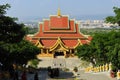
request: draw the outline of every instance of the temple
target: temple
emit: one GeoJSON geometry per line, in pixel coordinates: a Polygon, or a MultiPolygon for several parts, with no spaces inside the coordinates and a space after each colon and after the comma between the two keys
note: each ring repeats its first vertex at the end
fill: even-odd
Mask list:
{"type": "Polygon", "coordinates": [[[39,24],[39,31],[35,34],[31,36],[27,35],[26,39],[33,43],[38,47],[40,48],[40,54],[36,56],[39,57],[51,57],[55,58],[59,56],[62,56],[66,58],[69,57],[74,57],[76,50],[75,52],[76,47],[82,45],[87,44],[91,41],[91,37],[89,36],[87,36],[81,33],[79,28],[79,24],[75,22],[75,19],[69,19],[69,16],[67,15],[61,15],[60,9],[58,9],[57,15],[50,15],[49,19],[44,19],[42,23],[41,21],[39,24]]]}

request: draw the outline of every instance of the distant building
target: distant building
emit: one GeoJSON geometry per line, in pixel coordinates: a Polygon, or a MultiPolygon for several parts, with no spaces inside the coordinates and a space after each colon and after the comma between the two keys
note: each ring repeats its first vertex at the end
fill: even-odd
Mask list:
{"type": "Polygon", "coordinates": [[[80,23],[79,24],[81,29],[82,28],[111,28],[111,26],[115,27],[113,26],[118,26],[118,24],[115,24],[107,23],[103,20],[83,20],[85,21],[81,20],[76,22],[80,23]]]}
{"type": "Polygon", "coordinates": [[[31,36],[31,35],[26,37],[26,39],[33,43],[38,47],[39,47],[41,51],[39,55],[38,54],[38,58],[41,57],[51,57],[56,58],[54,57],[62,56],[66,58],[67,57],[74,57],[75,55],[75,48],[78,46],[90,43],[91,39],[91,37],[89,36],[87,36],[83,34],[79,31],[79,27],[78,23],[76,23],[74,19],[68,19],[70,18],[66,15],[61,15],[59,8],[58,11],[57,15],[50,15],[50,18],[48,19],[44,19],[42,23],[41,21],[39,24],[39,32],[38,32],[35,34],[31,36]]]}

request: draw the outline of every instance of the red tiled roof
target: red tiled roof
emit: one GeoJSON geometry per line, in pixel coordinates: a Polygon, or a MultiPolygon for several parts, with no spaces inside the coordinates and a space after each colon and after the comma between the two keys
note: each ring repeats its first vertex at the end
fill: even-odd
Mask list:
{"type": "Polygon", "coordinates": [[[44,32],[50,32],[48,33],[53,32],[51,33],[56,32],[54,33],[63,32],[76,32],[75,24],[73,20],[71,20],[69,21],[69,25],[68,29],[50,29],[50,24],[49,26],[50,22],[49,20],[44,20],[43,26],[44,30],[44,32]]]}
{"type": "Polygon", "coordinates": [[[49,31],[50,29],[49,25],[49,21],[47,20],[45,20],[43,25],[44,25],[43,29],[44,27],[44,31],[49,31]]]}
{"type": "Polygon", "coordinates": [[[45,39],[41,39],[41,44],[45,46],[45,47],[49,47],[53,46],[56,42],[58,40],[51,40],[45,39]]]}
{"type": "Polygon", "coordinates": [[[68,47],[73,47],[77,45],[78,41],[77,39],[72,40],[66,39],[68,40],[62,40],[64,44],[68,47]]]}
{"type": "MultiPolygon", "coordinates": [[[[78,44],[78,40],[76,39],[65,39],[61,40],[65,46],[70,47],[68,48],[73,48],[74,47],[78,44]]],[[[52,47],[57,41],[57,39],[41,39],[40,41],[43,46],[48,47],[52,47]]],[[[90,43],[86,40],[81,40],[81,43],[83,44],[87,44],[90,43]]],[[[35,40],[31,42],[37,42],[35,40]]]]}
{"type": "Polygon", "coordinates": [[[65,17],[61,16],[62,17],[58,16],[51,16],[50,19],[50,27],[54,29],[55,29],[59,28],[57,29],[61,28],[59,29],[64,28],[62,29],[67,28],[68,28],[69,20],[68,22],[68,17],[66,15],[65,17]]]}
{"type": "Polygon", "coordinates": [[[57,16],[52,16],[51,15],[50,20],[44,20],[44,22],[42,23],[40,23],[39,28],[39,32],[37,33],[33,36],[31,37],[33,38],[28,37],[25,39],[30,40],[32,40],[30,41],[34,43],[38,42],[36,41],[40,39],[41,44],[45,47],[51,48],[49,47],[52,47],[57,41],[57,40],[59,36],[64,45],[70,48],[71,48],[75,47],[78,43],[78,39],[80,39],[82,44],[88,44],[89,42],[90,40],[91,42],[92,37],[89,36],[87,39],[83,34],[82,35],[79,31],[79,27],[77,23],[76,24],[74,20],[68,20],[68,17],[66,16],[59,17],[57,16]]]}
{"type": "MultiPolygon", "coordinates": [[[[63,33],[63,31],[58,33],[56,32],[57,33],[53,33],[54,30],[50,30],[53,32],[46,33],[43,31],[41,30],[43,30],[42,27],[44,26],[40,25],[40,29],[41,29],[39,33],[34,36],[35,37],[73,37],[84,38],[84,36],[83,35],[79,33],[79,29],[77,23],[74,28],[74,22],[71,21],[70,28],[70,30],[68,31],[73,30],[76,32],[69,32],[68,33],[66,29],[63,33]],[[64,33],[65,32],[67,33],[64,33]]],[[[48,27],[47,29],[48,26],[47,27],[48,22],[49,21],[44,22],[46,23],[44,27],[46,27],[44,29],[48,30],[48,27]]],[[[56,29],[55,31],[57,31],[56,29]]]]}
{"type": "Polygon", "coordinates": [[[84,38],[84,36],[79,34],[68,34],[70,33],[65,34],[59,33],[61,34],[41,34],[34,36],[36,37],[40,37],[38,38],[43,37],[65,37],[72,38],[70,37],[76,38],[76,37],[80,38],[84,38]]]}
{"type": "Polygon", "coordinates": [[[81,40],[81,43],[83,44],[87,44],[90,43],[86,40],[81,40]]]}
{"type": "MultiPolygon", "coordinates": [[[[46,39],[48,40],[44,39],[41,39],[42,46],[43,45],[46,47],[52,47],[57,41],[58,40],[52,39],[46,39]]],[[[73,40],[65,39],[67,40],[62,40],[62,42],[63,42],[65,46],[70,47],[70,48],[76,46],[78,42],[78,40],[77,39],[73,40]]]]}

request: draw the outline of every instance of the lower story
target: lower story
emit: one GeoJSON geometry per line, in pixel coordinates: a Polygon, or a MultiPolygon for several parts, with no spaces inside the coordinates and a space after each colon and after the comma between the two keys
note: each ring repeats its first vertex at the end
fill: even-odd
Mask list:
{"type": "Polygon", "coordinates": [[[56,49],[51,51],[50,49],[41,49],[40,53],[37,55],[37,58],[42,57],[52,57],[53,58],[62,57],[66,58],[71,57],[75,57],[75,54],[76,50],[74,49],[69,49],[65,50],[63,49],[59,50],[61,49],[56,49]]]}

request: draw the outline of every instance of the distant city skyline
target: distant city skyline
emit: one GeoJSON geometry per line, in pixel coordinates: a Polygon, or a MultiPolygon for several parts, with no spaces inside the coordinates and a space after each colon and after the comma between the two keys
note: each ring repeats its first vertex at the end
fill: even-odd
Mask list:
{"type": "Polygon", "coordinates": [[[105,15],[106,16],[114,15],[113,8],[115,6],[120,7],[120,0],[39,0],[33,1],[35,0],[28,0],[30,1],[26,0],[0,0],[0,5],[5,4],[7,3],[11,5],[11,8],[7,11],[7,15],[11,16],[16,17],[20,20],[25,19],[30,19],[49,17],[49,15],[55,15],[57,13],[57,9],[60,8],[61,10],[61,14],[66,15],[68,15],[73,18],[73,17],[79,19],[77,18],[83,19],[81,18],[86,19],[104,19],[105,15]]]}

